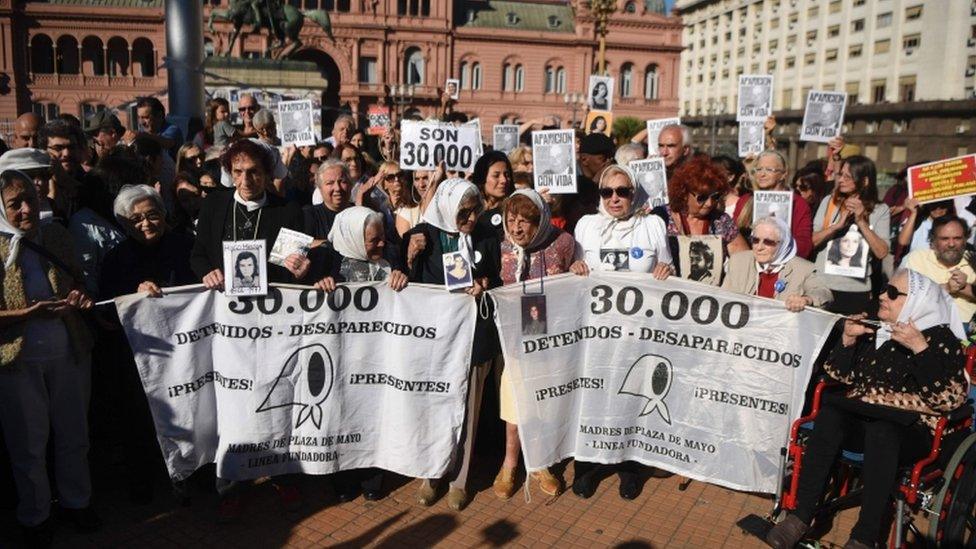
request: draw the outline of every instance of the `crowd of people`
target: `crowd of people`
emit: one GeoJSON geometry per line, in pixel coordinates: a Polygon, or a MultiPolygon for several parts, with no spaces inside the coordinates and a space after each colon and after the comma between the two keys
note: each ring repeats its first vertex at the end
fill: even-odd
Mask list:
{"type": "MultiPolygon", "coordinates": [[[[533,186],[531,130],[552,128],[544,119],[523,124],[520,145],[510,152],[486,150],[469,173],[400,170],[398,160],[399,136],[395,127],[374,138],[352,114],[339,115],[326,139],[308,147],[280,146],[272,112],[244,94],[237,105],[242,125],[233,125],[227,100],[210,100],[204,123],[188,136],[166,121],[163,105],[153,97],[138,100],[138,130],[126,130],[115,115],[102,110],[83,122],[67,114],[46,122],[29,113],[18,118],[10,148],[0,156],[0,259],[4,266],[0,304],[0,422],[18,493],[17,518],[32,544],[49,541],[52,492],[48,477],[47,445],[52,440],[57,503],[80,530],[98,529],[101,521],[90,504],[89,441],[109,440],[122,431],[126,477],[132,501],[148,501],[160,459],[149,410],[125,335],[111,308],[93,308],[93,302],[140,291],[159,298],[168,287],[197,283],[214,290],[254,279],[258,257],[243,258],[232,273],[224,272],[222,245],[227,241],[264,239],[268,251],[284,227],[313,237],[312,251],[267,264],[269,282],[305,284],[329,292],[346,282],[384,281],[397,292],[411,283],[446,285],[444,254],[458,252],[474,272],[466,293],[474,298],[495,287],[570,272],[583,277],[598,271],[631,271],[662,281],[679,277],[781,302],[790,312],[818,306],[848,316],[824,365],[825,373],[850,386],[846,400],[897,407],[924,418],[905,426],[860,408],[828,404],[811,441],[819,469],[801,489],[801,508],[770,535],[778,547],[791,547],[808,528],[831,463],[845,434],[862,441],[872,474],[863,480],[877,503],[865,506],[850,543],[871,546],[881,533],[885,505],[900,457],[910,457],[933,436],[928,418],[965,402],[962,344],[976,312],[971,226],[976,209],[969,197],[922,205],[907,197],[904,170],[884,197],[879,197],[875,164],[840,137],[830,142],[826,159],[795,167],[775,147],[773,119],[767,125],[769,149],[746,160],[697,152],[687,126],[666,126],[655,143],[618,143],[602,132],[577,132],[577,194],[555,194],[533,186]],[[649,152],[665,160],[668,203],[653,207],[629,165],[649,152]],[[792,192],[789,218],[754,214],[757,191],[792,192]],[[881,328],[862,321],[868,316],[885,322],[881,328]]],[[[512,384],[505,370],[494,322],[481,316],[477,319],[463,436],[448,478],[419,480],[418,502],[433,505],[440,479],[447,482],[447,504],[458,511],[465,507],[479,413],[497,414],[504,422],[504,456],[492,492],[505,500],[517,492],[520,445],[512,384]],[[498,392],[499,410],[481,410],[486,387],[498,392]]],[[[383,498],[383,470],[356,470],[334,475],[339,500],[383,498]]],[[[217,479],[220,520],[233,521],[241,511],[243,483],[217,479]]],[[[582,499],[594,495],[603,465],[577,461],[571,490],[582,499]]],[[[615,465],[622,499],[638,497],[641,467],[631,462],[615,465]]],[[[272,479],[285,509],[302,504],[301,483],[293,475],[272,479]]],[[[564,480],[544,469],[530,475],[546,495],[559,495],[564,480]]],[[[445,122],[465,123],[465,115],[446,113],[445,122]]]]}

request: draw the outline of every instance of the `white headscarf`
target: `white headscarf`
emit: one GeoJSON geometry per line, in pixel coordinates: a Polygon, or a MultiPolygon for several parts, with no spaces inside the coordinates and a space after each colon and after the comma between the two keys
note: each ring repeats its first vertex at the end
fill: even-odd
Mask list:
{"type": "Polygon", "coordinates": [[[764,265],[756,263],[758,272],[777,273],[782,270],[786,263],[793,259],[796,255],[796,243],[784,219],[776,217],[764,217],[752,224],[754,229],[760,225],[772,225],[776,227],[780,235],[780,242],[772,260],[768,264],[764,265]]]}
{"type": "MultiPolygon", "coordinates": [[[[957,339],[965,340],[966,336],[962,326],[962,322],[955,304],[947,292],[937,283],[925,276],[913,270],[906,269],[908,277],[908,297],[898,316],[897,321],[902,323],[913,322],[919,331],[923,331],[934,326],[947,325],[957,339]]],[[[891,339],[891,328],[885,323],[876,333],[876,349],[891,339]]]]}
{"type": "Polygon", "coordinates": [[[362,261],[369,261],[365,244],[365,229],[367,220],[371,214],[377,214],[373,210],[362,206],[351,206],[339,212],[336,216],[329,234],[328,238],[335,250],[344,257],[362,261]]]}
{"type": "Polygon", "coordinates": [[[480,193],[474,184],[464,179],[458,178],[450,178],[441,183],[437,188],[431,202],[427,207],[422,217],[423,221],[447,233],[457,234],[459,239],[458,248],[473,267],[475,263],[473,253],[473,243],[469,234],[460,233],[457,227],[457,216],[462,202],[469,196],[477,197],[479,203],[483,201],[480,193]]]}
{"type": "MultiPolygon", "coordinates": [[[[508,227],[505,219],[503,219],[503,227],[506,238],[513,248],[516,258],[516,280],[521,282],[527,257],[547,241],[552,235],[554,228],[551,223],[551,212],[549,207],[538,192],[533,189],[519,189],[512,194],[508,200],[517,195],[523,195],[530,199],[540,213],[538,227],[530,242],[524,247],[517,245],[509,234],[508,227]]],[[[507,200],[506,206],[503,210],[507,209],[507,200]]]]}
{"type": "Polygon", "coordinates": [[[617,165],[612,165],[605,168],[599,179],[599,188],[603,188],[613,175],[619,173],[625,175],[633,188],[633,194],[630,208],[625,217],[621,219],[613,216],[605,209],[604,198],[600,198],[598,210],[602,218],[600,229],[601,239],[601,246],[606,246],[615,240],[625,241],[635,229],[639,223],[640,217],[637,213],[644,205],[648,198],[642,187],[636,183],[635,175],[628,167],[617,165]]]}
{"type": "MultiPolygon", "coordinates": [[[[9,253],[4,263],[5,267],[9,268],[15,264],[19,254],[19,248],[20,240],[25,237],[25,233],[20,229],[13,226],[7,218],[6,208],[0,203],[0,234],[4,234],[10,237],[9,253]]],[[[17,178],[24,180],[29,194],[33,194],[36,201],[37,198],[36,188],[31,177],[19,170],[9,169],[0,173],[0,193],[17,178]]]]}

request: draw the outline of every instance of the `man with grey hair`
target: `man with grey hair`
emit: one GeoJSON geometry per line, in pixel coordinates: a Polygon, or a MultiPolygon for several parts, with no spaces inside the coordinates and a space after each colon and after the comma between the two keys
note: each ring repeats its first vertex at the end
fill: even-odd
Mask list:
{"type": "Polygon", "coordinates": [[[658,147],[659,155],[664,158],[667,176],[671,178],[674,170],[689,158],[692,153],[692,139],[690,129],[683,125],[668,125],[663,128],[658,137],[658,147]]]}
{"type": "Polygon", "coordinates": [[[277,134],[276,122],[273,113],[267,109],[262,109],[255,114],[253,118],[253,126],[259,139],[265,143],[274,146],[280,146],[281,144],[277,134]]]}
{"type": "Polygon", "coordinates": [[[354,117],[348,114],[343,114],[336,119],[330,137],[324,141],[330,144],[334,147],[338,147],[343,144],[347,143],[351,138],[356,128],[356,122],[354,117]]]}
{"type": "Polygon", "coordinates": [[[646,149],[642,144],[630,142],[619,146],[615,154],[615,163],[620,166],[629,167],[630,162],[637,160],[643,160],[646,156],[646,149]]]}

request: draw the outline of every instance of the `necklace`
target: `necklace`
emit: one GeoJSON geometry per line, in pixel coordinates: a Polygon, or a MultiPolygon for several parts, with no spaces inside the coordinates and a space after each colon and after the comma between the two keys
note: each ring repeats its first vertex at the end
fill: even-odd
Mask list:
{"type": "MultiPolygon", "coordinates": [[[[242,226],[242,229],[246,231],[253,227],[252,240],[256,238],[263,210],[263,208],[259,208],[257,214],[254,219],[245,211],[241,213],[245,218],[245,222],[242,226]]],[[[241,205],[235,202],[235,207],[233,213],[233,238],[236,242],[238,238],[238,224],[237,220],[238,212],[241,208],[241,205]]]]}

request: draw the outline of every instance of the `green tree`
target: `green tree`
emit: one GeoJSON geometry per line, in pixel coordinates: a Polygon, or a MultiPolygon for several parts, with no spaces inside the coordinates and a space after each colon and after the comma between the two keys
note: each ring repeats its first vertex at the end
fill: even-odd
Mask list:
{"type": "Polygon", "coordinates": [[[613,133],[619,145],[630,141],[632,137],[645,128],[645,122],[637,118],[629,116],[622,116],[615,119],[613,123],[613,133]]]}

